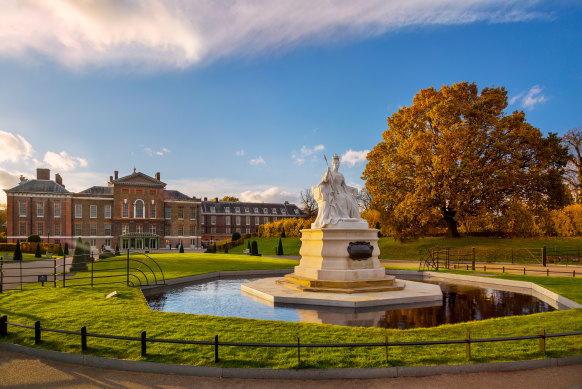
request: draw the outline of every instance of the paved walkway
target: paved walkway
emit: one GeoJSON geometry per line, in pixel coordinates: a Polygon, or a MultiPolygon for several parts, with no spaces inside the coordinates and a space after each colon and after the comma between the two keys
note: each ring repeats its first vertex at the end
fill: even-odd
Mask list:
{"type": "MultiPolygon", "coordinates": [[[[574,265],[559,265],[549,264],[545,267],[537,264],[522,264],[500,263],[494,263],[476,262],[476,270],[481,271],[517,274],[524,274],[524,268],[527,275],[548,275],[548,269],[550,276],[577,277],[582,277],[582,266],[574,265]]],[[[405,267],[419,269],[419,261],[389,260],[380,260],[382,266],[391,267],[405,267]]],[[[471,269],[471,264],[462,264],[460,268],[462,270],[471,269]]]]}
{"type": "Polygon", "coordinates": [[[13,352],[0,350],[0,387],[14,389],[37,388],[175,388],[213,388],[217,387],[238,388],[275,388],[280,389],[295,388],[302,389],[308,386],[327,389],[360,388],[426,388],[445,389],[468,388],[474,389],[489,388],[507,388],[518,389],[523,388],[582,389],[582,365],[577,365],[521,371],[474,373],[458,375],[445,375],[426,377],[410,377],[371,379],[315,380],[294,380],[214,378],[117,371],[52,361],[13,352]]]}
{"type": "MultiPolygon", "coordinates": [[[[63,272],[65,268],[69,272],[72,262],[72,257],[67,257],[65,261],[61,258],[51,259],[43,259],[32,261],[14,261],[2,263],[2,280],[3,290],[7,290],[19,287],[21,283],[38,282],[38,275],[47,275],[47,282],[53,282],[55,277],[54,274],[55,268],[57,273],[63,272]]],[[[56,274],[57,281],[62,280],[63,274],[56,274]]],[[[68,274],[67,279],[73,276],[68,274]]]]}

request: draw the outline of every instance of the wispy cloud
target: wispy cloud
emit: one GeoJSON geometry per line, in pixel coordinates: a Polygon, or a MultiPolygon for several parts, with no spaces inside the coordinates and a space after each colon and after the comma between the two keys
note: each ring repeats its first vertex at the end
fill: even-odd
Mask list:
{"type": "Polygon", "coordinates": [[[292,158],[296,163],[300,165],[304,163],[306,159],[306,157],[317,153],[318,152],[325,150],[325,146],[321,144],[313,147],[309,147],[305,145],[302,146],[299,152],[300,153],[294,152],[292,154],[292,158]]]}
{"type": "Polygon", "coordinates": [[[244,149],[239,150],[235,151],[235,153],[236,155],[241,157],[245,155],[244,149]]]}
{"type": "Polygon", "coordinates": [[[55,153],[50,151],[45,153],[43,160],[44,163],[48,165],[51,169],[55,169],[61,171],[69,171],[74,169],[77,167],[87,167],[88,165],[87,161],[81,157],[77,157],[68,155],[64,150],[59,153],[55,153]]]}
{"type": "Polygon", "coordinates": [[[171,152],[172,151],[165,147],[158,151],[153,151],[150,147],[142,146],[146,154],[150,156],[163,156],[163,155],[171,152]]]}
{"type": "Polygon", "coordinates": [[[548,100],[546,96],[542,94],[543,88],[538,85],[533,85],[528,91],[524,91],[516,95],[509,99],[509,104],[512,105],[518,103],[521,107],[526,109],[533,110],[536,105],[546,102],[548,100]]]}
{"type": "Polygon", "coordinates": [[[370,150],[355,151],[350,149],[344,153],[341,157],[341,162],[346,164],[351,167],[355,166],[356,164],[360,164],[366,161],[366,157],[370,150]]]}
{"type": "Polygon", "coordinates": [[[248,162],[252,165],[255,166],[262,165],[266,165],[266,161],[261,157],[263,156],[259,156],[259,157],[255,159],[252,159],[248,162]]]}
{"type": "Polygon", "coordinates": [[[31,158],[34,152],[31,144],[23,137],[17,134],[9,133],[11,132],[0,131],[0,162],[9,162],[16,163],[31,158]]]}
{"type": "Polygon", "coordinates": [[[297,202],[297,195],[290,192],[285,189],[278,187],[271,187],[264,190],[255,190],[257,191],[248,190],[240,193],[240,197],[241,201],[256,202],[281,202],[288,201],[293,203],[297,202]]]}
{"type": "Polygon", "coordinates": [[[177,0],[139,0],[129,1],[109,0],[89,1],[67,0],[3,0],[0,4],[0,56],[27,57],[32,53],[41,53],[69,67],[105,66],[151,68],[184,68],[200,62],[234,54],[244,55],[290,49],[301,44],[324,44],[352,37],[363,38],[410,26],[466,24],[480,21],[493,22],[511,22],[527,20],[545,16],[536,10],[536,2],[492,0],[417,0],[404,2],[400,0],[371,0],[363,2],[338,0],[315,2],[308,0],[230,0],[220,1],[204,0],[193,2],[177,0]]]}

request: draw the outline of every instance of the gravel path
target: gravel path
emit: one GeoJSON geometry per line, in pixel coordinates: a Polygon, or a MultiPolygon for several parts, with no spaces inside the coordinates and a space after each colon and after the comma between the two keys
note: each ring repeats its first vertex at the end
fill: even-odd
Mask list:
{"type": "Polygon", "coordinates": [[[238,388],[274,388],[281,389],[294,388],[303,389],[307,385],[319,388],[339,389],[346,388],[426,388],[445,389],[468,388],[474,389],[489,388],[509,388],[514,389],[525,388],[582,389],[582,365],[576,365],[523,371],[475,373],[460,375],[445,375],[413,378],[409,377],[362,380],[351,379],[337,380],[292,380],[228,379],[128,372],[103,369],[41,359],[13,352],[0,350],[0,387],[17,389],[32,388],[191,388],[213,388],[217,387],[238,388]]]}

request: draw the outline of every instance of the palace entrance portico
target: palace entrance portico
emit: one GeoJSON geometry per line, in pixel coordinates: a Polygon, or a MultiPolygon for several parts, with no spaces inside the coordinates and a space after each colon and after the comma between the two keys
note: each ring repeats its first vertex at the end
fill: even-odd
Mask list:
{"type": "Polygon", "coordinates": [[[148,233],[139,233],[133,232],[131,233],[127,233],[120,236],[120,245],[121,249],[159,249],[160,245],[160,236],[156,234],[148,233]]]}

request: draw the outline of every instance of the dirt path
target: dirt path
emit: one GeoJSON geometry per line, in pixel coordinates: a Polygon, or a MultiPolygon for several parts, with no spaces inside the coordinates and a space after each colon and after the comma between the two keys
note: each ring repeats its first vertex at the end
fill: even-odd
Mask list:
{"type": "Polygon", "coordinates": [[[281,389],[294,388],[303,389],[307,385],[322,388],[338,389],[347,388],[426,388],[445,389],[468,388],[474,389],[489,388],[538,388],[567,389],[582,388],[582,365],[576,365],[552,368],[507,372],[474,373],[461,375],[445,375],[426,377],[410,377],[361,380],[352,379],[334,380],[292,380],[215,378],[128,372],[90,367],[47,360],[2,350],[0,354],[0,387],[17,389],[32,388],[205,388],[223,387],[232,388],[274,388],[281,389]]]}

